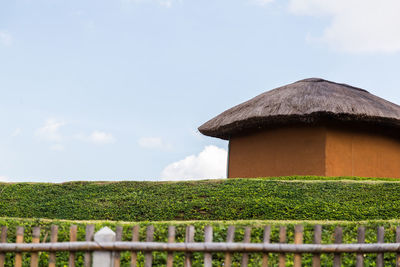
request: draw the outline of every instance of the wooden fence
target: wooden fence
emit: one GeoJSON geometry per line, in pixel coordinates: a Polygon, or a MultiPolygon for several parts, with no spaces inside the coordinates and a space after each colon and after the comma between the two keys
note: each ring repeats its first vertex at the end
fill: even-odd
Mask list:
{"type": "Polygon", "coordinates": [[[396,230],[396,243],[384,243],[384,227],[377,227],[377,243],[365,244],[365,227],[358,227],[357,243],[351,244],[342,244],[343,231],[341,227],[336,228],[334,234],[334,244],[321,244],[322,234],[322,226],[317,224],[314,228],[314,244],[303,244],[303,225],[296,225],[294,230],[294,244],[287,244],[286,226],[281,226],[279,230],[279,243],[270,243],[271,226],[264,226],[263,243],[250,243],[251,227],[245,227],[243,242],[234,242],[235,232],[235,226],[228,226],[226,242],[213,242],[213,228],[209,226],[204,227],[204,242],[194,242],[195,230],[193,226],[186,226],[185,243],[175,243],[175,226],[168,226],[168,243],[153,242],[154,232],[154,225],[146,226],[146,241],[139,241],[139,225],[133,226],[132,231],[132,239],[128,241],[122,241],[122,226],[116,226],[116,233],[106,227],[94,234],[94,225],[87,225],[85,241],[77,241],[77,225],[70,226],[70,242],[57,242],[58,232],[58,226],[52,225],[49,243],[40,243],[40,228],[35,226],[32,230],[32,243],[23,243],[24,237],[24,227],[16,227],[16,243],[6,243],[7,237],[7,227],[1,227],[0,242],[0,267],[5,266],[5,253],[11,253],[15,254],[14,267],[22,267],[22,253],[31,253],[30,262],[31,267],[39,266],[38,252],[49,252],[49,267],[56,267],[56,252],[64,251],[69,252],[69,266],[75,266],[76,252],[84,252],[84,266],[109,267],[120,267],[120,252],[125,251],[130,252],[131,258],[130,266],[137,266],[137,252],[144,252],[144,266],[149,267],[153,265],[153,251],[166,252],[166,266],[171,267],[174,263],[173,252],[184,252],[184,266],[192,266],[192,253],[199,252],[204,254],[203,266],[212,267],[213,253],[221,252],[225,254],[224,266],[232,266],[232,253],[241,253],[241,266],[248,266],[250,253],[262,253],[262,266],[268,266],[270,252],[279,254],[279,267],[286,266],[287,254],[294,254],[293,265],[297,267],[302,265],[302,253],[313,254],[312,266],[321,266],[321,254],[333,254],[333,267],[342,266],[342,253],[354,253],[356,257],[356,266],[364,266],[364,255],[371,253],[376,254],[376,266],[384,266],[384,253],[396,253],[396,266],[400,266],[400,226],[396,230]]]}

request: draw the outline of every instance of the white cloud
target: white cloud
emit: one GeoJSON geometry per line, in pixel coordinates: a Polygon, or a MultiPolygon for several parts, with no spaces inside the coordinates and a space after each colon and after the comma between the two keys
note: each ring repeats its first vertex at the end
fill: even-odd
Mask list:
{"type": "Polygon", "coordinates": [[[251,2],[257,5],[261,6],[265,6],[273,2],[275,0],[251,0],[251,2]]]}
{"type": "Polygon", "coordinates": [[[88,31],[93,31],[96,27],[95,22],[92,20],[88,20],[84,22],[83,23],[84,29],[88,31]]]}
{"type": "Polygon", "coordinates": [[[81,9],[77,9],[79,10],[74,10],[76,11],[72,12],[72,15],[77,16],[81,16],[85,14],[85,12],[81,9]]]}
{"type": "Polygon", "coordinates": [[[73,138],[74,138],[81,141],[92,143],[98,145],[112,144],[116,142],[116,138],[110,133],[103,132],[101,131],[95,130],[89,135],[81,133],[79,134],[74,135],[73,138]]]}
{"type": "Polygon", "coordinates": [[[206,147],[197,155],[193,155],[189,156],[182,160],[173,163],[165,167],[161,174],[161,180],[187,180],[210,179],[217,179],[226,178],[227,156],[227,151],[224,149],[211,145],[206,147]]]}
{"type": "Polygon", "coordinates": [[[158,137],[143,137],[138,140],[139,147],[140,146],[144,148],[157,149],[171,149],[172,147],[172,145],[162,140],[162,138],[158,137]]]}
{"type": "Polygon", "coordinates": [[[289,9],[292,13],[299,15],[305,15],[319,17],[329,17],[331,22],[324,30],[321,36],[308,39],[325,43],[336,49],[345,51],[358,53],[369,52],[380,52],[391,53],[400,51],[400,0],[386,0],[382,1],[376,0],[290,0],[289,9]]]}
{"type": "Polygon", "coordinates": [[[4,45],[5,46],[11,46],[13,42],[13,38],[12,38],[11,34],[10,34],[6,31],[0,31],[0,44],[4,45]]]}
{"type": "Polygon", "coordinates": [[[111,144],[115,143],[116,141],[116,140],[112,134],[99,131],[94,131],[93,133],[88,136],[87,140],[88,140],[93,143],[98,145],[111,144]]]}
{"type": "Polygon", "coordinates": [[[174,1],[172,0],[159,0],[157,1],[159,5],[165,7],[170,8],[172,5],[174,1]]]}
{"type": "Polygon", "coordinates": [[[48,141],[53,141],[58,142],[62,140],[63,138],[60,132],[59,133],[60,128],[66,124],[65,122],[54,119],[48,119],[42,127],[36,130],[36,135],[39,137],[48,141]]]}
{"type": "Polygon", "coordinates": [[[9,182],[10,181],[9,177],[4,176],[0,176],[0,182],[9,182]]]}
{"type": "Polygon", "coordinates": [[[173,4],[177,2],[181,2],[181,0],[122,0],[123,2],[128,3],[147,3],[156,4],[160,6],[168,8],[172,7],[173,4]]]}
{"type": "Polygon", "coordinates": [[[22,129],[20,128],[16,128],[12,134],[11,136],[14,137],[21,135],[22,131],[22,129]]]}
{"type": "Polygon", "coordinates": [[[60,144],[55,144],[51,146],[50,145],[50,150],[55,151],[64,151],[65,149],[64,145],[60,144]]]}

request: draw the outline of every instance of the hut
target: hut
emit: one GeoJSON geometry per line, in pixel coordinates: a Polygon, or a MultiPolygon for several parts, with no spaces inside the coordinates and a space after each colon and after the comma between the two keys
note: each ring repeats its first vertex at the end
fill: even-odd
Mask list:
{"type": "Polygon", "coordinates": [[[245,102],[227,110],[199,127],[201,133],[208,136],[229,140],[228,167],[228,178],[243,177],[262,177],[300,175],[378,177],[400,178],[400,106],[378,97],[363,89],[317,78],[311,78],[298,81],[263,93],[245,102]]]}

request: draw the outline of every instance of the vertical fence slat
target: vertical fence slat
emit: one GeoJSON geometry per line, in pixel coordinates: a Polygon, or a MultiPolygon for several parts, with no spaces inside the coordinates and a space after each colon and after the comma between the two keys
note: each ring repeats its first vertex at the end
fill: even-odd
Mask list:
{"type": "MultiPolygon", "coordinates": [[[[270,242],[270,240],[271,226],[266,226],[264,227],[263,242],[265,244],[269,244],[270,242]]],[[[262,263],[262,267],[268,267],[268,253],[263,253],[262,263]]]]}
{"type": "MultiPolygon", "coordinates": [[[[50,242],[54,243],[58,241],[58,226],[56,225],[52,225],[51,228],[50,242]]],[[[55,267],[56,265],[56,254],[55,252],[51,252],[49,255],[49,267],[55,267]]]]}
{"type": "MultiPolygon", "coordinates": [[[[365,244],[365,227],[361,226],[359,226],[357,232],[357,243],[363,244],[364,242],[365,244]]],[[[356,267],[363,267],[364,265],[364,257],[363,253],[357,253],[356,256],[356,267]]]]}
{"type": "MultiPolygon", "coordinates": [[[[250,243],[251,237],[251,227],[245,227],[244,238],[243,243],[250,243]]],[[[243,267],[247,267],[248,265],[249,258],[249,254],[247,253],[243,253],[242,255],[242,259],[241,266],[243,267]]]]}
{"type": "MultiPolygon", "coordinates": [[[[94,236],[94,225],[92,224],[88,224],[87,226],[86,224],[85,240],[88,242],[92,241],[94,236]]],[[[84,267],[91,267],[91,263],[92,261],[91,256],[92,258],[92,253],[90,252],[85,252],[84,259],[84,267]]]]}
{"type": "MultiPolygon", "coordinates": [[[[7,228],[6,226],[2,226],[1,228],[0,243],[6,243],[7,239],[7,228]]],[[[0,267],[4,267],[5,261],[5,253],[0,253],[0,267]]]]}
{"type": "MultiPolygon", "coordinates": [[[[40,241],[40,227],[34,227],[32,231],[32,243],[39,243],[40,241]]],[[[38,255],[40,255],[36,252],[32,253],[31,254],[31,259],[30,266],[33,267],[37,267],[39,262],[38,255]]]]}
{"type": "MultiPolygon", "coordinates": [[[[119,251],[115,251],[114,254],[113,259],[114,257],[114,263],[113,267],[120,267],[120,253],[119,251]]],[[[116,241],[122,241],[123,227],[121,226],[117,226],[116,229],[116,241]]]]}
{"type": "MultiPolygon", "coordinates": [[[[384,243],[384,228],[383,226],[379,226],[377,230],[377,243],[384,243]]],[[[378,253],[376,259],[376,267],[383,267],[384,265],[384,254],[382,253],[378,253]]]]}
{"type": "MultiPolygon", "coordinates": [[[[303,225],[296,225],[295,228],[294,239],[294,243],[297,244],[302,244],[303,242],[303,232],[304,228],[303,225]]],[[[301,267],[302,255],[298,253],[294,254],[294,267],[301,267]]]]}
{"type": "MultiPolygon", "coordinates": [[[[134,225],[132,228],[132,242],[138,242],[139,240],[139,225],[134,225]]],[[[132,251],[131,254],[131,267],[136,267],[137,265],[137,253],[136,251],[132,251]]]]}
{"type": "MultiPolygon", "coordinates": [[[[322,226],[320,225],[315,225],[314,228],[314,244],[321,244],[322,236],[322,226]]],[[[314,255],[313,253],[313,257],[312,266],[315,267],[320,267],[321,265],[320,255],[319,253],[315,253],[314,255]]]]}
{"type": "MultiPolygon", "coordinates": [[[[204,241],[205,243],[209,243],[213,241],[213,230],[212,226],[208,226],[210,225],[206,226],[205,225],[204,234],[204,241]]],[[[212,254],[210,253],[204,253],[204,266],[207,267],[212,267],[212,254]]]]}
{"type": "MultiPolygon", "coordinates": [[[[235,228],[235,226],[229,226],[227,232],[227,237],[226,241],[227,243],[231,243],[234,242],[235,228]]],[[[225,256],[224,267],[231,267],[232,258],[232,254],[228,252],[224,254],[226,255],[225,256]]]]}
{"type": "MultiPolygon", "coordinates": [[[[397,226],[396,229],[396,243],[400,243],[400,226],[397,226]]],[[[400,267],[400,253],[397,253],[396,256],[396,267],[400,267]]]]}
{"type": "MultiPolygon", "coordinates": [[[[335,230],[335,235],[334,233],[335,239],[334,243],[337,244],[341,244],[342,242],[343,231],[341,227],[336,227],[335,230]]],[[[335,253],[334,256],[333,263],[333,267],[340,267],[341,265],[341,254],[339,253],[335,253]]]]}
{"type": "MultiPolygon", "coordinates": [[[[175,234],[176,230],[175,226],[169,226],[168,229],[168,243],[174,243],[175,241],[175,234]]],[[[172,252],[168,252],[167,257],[167,267],[173,267],[173,262],[174,256],[172,252]]]]}
{"type": "MultiPolygon", "coordinates": [[[[76,242],[77,240],[77,225],[71,225],[70,228],[70,242],[76,242]]],[[[74,252],[70,252],[69,255],[69,267],[75,267],[75,254],[74,252]]]]}
{"type": "MultiPolygon", "coordinates": [[[[186,243],[190,243],[194,242],[194,238],[195,230],[194,226],[190,226],[192,225],[186,227],[186,232],[185,241],[186,243]]],[[[184,266],[187,267],[191,267],[192,265],[192,253],[188,252],[186,253],[185,254],[185,259],[184,266]]]]}
{"type": "MultiPolygon", "coordinates": [[[[148,227],[147,225],[146,236],[146,242],[153,242],[154,238],[154,227],[153,225],[149,225],[148,227]]],[[[152,251],[150,251],[145,253],[145,267],[151,267],[152,265],[152,251]]]]}
{"type": "MultiPolygon", "coordinates": [[[[16,232],[16,243],[23,243],[24,235],[24,228],[20,226],[18,226],[16,232]]],[[[15,267],[22,267],[22,253],[16,253],[15,256],[15,267]]]]}
{"type": "MultiPolygon", "coordinates": [[[[286,243],[286,227],[284,226],[280,226],[279,235],[279,242],[282,243],[286,243]]],[[[280,253],[279,256],[279,267],[285,267],[286,265],[286,254],[284,253],[280,253]]]]}

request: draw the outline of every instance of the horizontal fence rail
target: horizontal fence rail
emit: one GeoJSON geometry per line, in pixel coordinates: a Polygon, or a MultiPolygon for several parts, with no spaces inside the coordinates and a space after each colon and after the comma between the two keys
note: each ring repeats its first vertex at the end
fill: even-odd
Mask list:
{"type": "Polygon", "coordinates": [[[70,251],[76,252],[79,251],[158,251],[175,252],[218,252],[243,253],[247,252],[258,253],[326,253],[373,253],[396,252],[400,252],[400,243],[366,244],[329,244],[325,245],[311,244],[303,244],[299,245],[293,244],[269,244],[247,243],[170,243],[148,242],[109,242],[105,243],[89,242],[64,242],[60,243],[34,244],[0,244],[0,251],[3,252],[47,252],[70,251]]]}
{"type": "MultiPolygon", "coordinates": [[[[99,267],[121,267],[121,253],[129,252],[129,263],[131,267],[141,266],[150,267],[155,261],[153,252],[166,253],[164,260],[167,267],[174,266],[176,259],[173,253],[181,253],[179,257],[183,257],[182,266],[191,267],[195,253],[203,253],[203,259],[202,264],[207,267],[211,267],[215,258],[216,253],[223,253],[224,258],[218,260],[228,267],[235,265],[248,266],[253,254],[261,255],[259,266],[266,267],[270,265],[271,255],[276,255],[276,262],[279,267],[289,266],[301,267],[305,254],[312,255],[312,267],[321,266],[321,255],[329,254],[334,267],[342,266],[344,253],[354,254],[355,266],[359,267],[364,266],[365,257],[369,254],[375,254],[375,266],[385,266],[385,253],[394,253],[395,259],[387,265],[400,267],[400,227],[396,227],[395,240],[391,243],[384,243],[384,227],[377,227],[375,243],[366,243],[366,229],[361,225],[357,230],[356,243],[343,243],[343,227],[336,227],[330,235],[332,244],[322,244],[322,226],[316,224],[314,228],[312,244],[304,243],[304,225],[295,225],[290,237],[286,226],[280,226],[274,238],[275,243],[271,242],[272,231],[269,225],[264,227],[262,241],[258,243],[251,243],[253,229],[249,227],[241,227],[241,241],[235,239],[236,228],[230,225],[226,231],[226,238],[224,242],[213,242],[214,230],[210,225],[198,230],[202,232],[202,239],[197,235],[196,240],[201,242],[195,242],[195,229],[192,225],[187,226],[184,236],[179,236],[179,240],[184,240],[184,242],[177,242],[177,233],[176,226],[168,226],[166,242],[155,242],[155,229],[153,225],[148,225],[145,230],[145,237],[139,238],[139,224],[131,228],[131,236],[129,241],[123,240],[123,226],[117,226],[115,232],[106,226],[95,233],[94,225],[86,225],[84,238],[78,241],[78,226],[72,225],[69,230],[69,242],[58,242],[59,231],[58,226],[52,225],[50,231],[43,232],[39,227],[33,227],[29,238],[23,227],[17,227],[12,243],[7,243],[8,227],[2,226],[0,236],[0,267],[6,266],[6,254],[10,260],[10,252],[14,258],[10,261],[16,267],[26,266],[26,260],[30,261],[30,267],[39,266],[41,253],[48,253],[47,261],[49,267],[55,267],[57,263],[57,252],[68,252],[68,266],[74,267],[79,257],[84,257],[80,264],[86,267],[94,266],[99,267]],[[32,243],[23,243],[26,238],[32,243]],[[287,260],[288,255],[292,255],[292,260],[287,260]],[[241,256],[239,263],[237,256],[239,252],[241,256]],[[294,241],[289,245],[288,240],[294,241]],[[30,254],[30,258],[25,257],[30,254]]],[[[197,255],[197,264],[199,260],[197,255]]]]}

